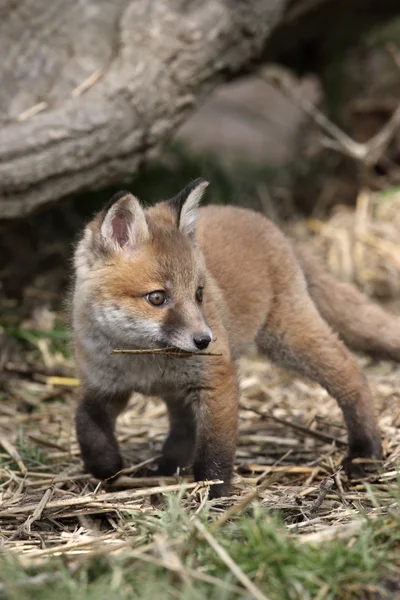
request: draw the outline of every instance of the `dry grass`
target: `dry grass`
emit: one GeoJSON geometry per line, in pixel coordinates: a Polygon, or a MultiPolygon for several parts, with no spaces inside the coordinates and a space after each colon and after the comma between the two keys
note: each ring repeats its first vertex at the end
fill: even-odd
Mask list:
{"type": "MultiPolygon", "coordinates": [[[[110,551],[132,545],[133,530],[127,531],[117,523],[132,511],[152,512],[154,496],[185,487],[185,505],[200,508],[206,495],[206,485],[192,483],[190,478],[158,478],[151,474],[152,461],[159,453],[167,428],[165,407],[157,400],[134,396],[118,424],[118,437],[130,467],[124,472],[117,489],[98,482],[82,472],[73,419],[77,395],[76,388],[54,386],[46,383],[20,380],[20,398],[7,398],[0,403],[1,451],[0,524],[3,548],[30,559],[63,553],[97,552],[99,546],[110,551]],[[29,397],[31,402],[24,406],[24,400],[29,397]]],[[[364,483],[349,483],[340,468],[346,438],[341,415],[334,401],[318,386],[292,376],[261,360],[249,359],[242,361],[240,434],[232,496],[211,509],[219,519],[232,515],[248,496],[256,498],[265,508],[282,509],[289,529],[296,527],[301,535],[320,533],[323,537],[331,526],[347,525],[361,510],[374,514],[392,500],[388,489],[395,484],[400,453],[400,414],[399,391],[400,368],[390,362],[367,365],[367,359],[361,359],[376,400],[384,439],[383,444],[388,457],[382,465],[382,473],[375,487],[381,504],[377,510],[364,483]],[[319,502],[328,482],[330,487],[319,502]]]]}
{"type": "Polygon", "coordinates": [[[309,240],[316,252],[323,256],[330,271],[344,281],[355,283],[368,295],[383,299],[398,297],[400,293],[400,249],[399,242],[400,220],[400,191],[398,187],[376,195],[366,191],[359,195],[355,210],[348,207],[338,206],[330,219],[325,222],[310,218],[306,223],[301,223],[300,226],[308,237],[310,232],[318,234],[309,240]]]}
{"type": "MultiPolygon", "coordinates": [[[[160,512],[168,509],[164,501],[178,492],[180,506],[190,520],[198,515],[210,523],[209,533],[222,533],[228,524],[238,522],[251,503],[281,515],[289,535],[303,543],[323,546],[334,537],[347,542],[359,534],[363,526],[360,516],[378,518],[395,510],[400,441],[399,367],[390,363],[368,364],[366,359],[360,359],[367,374],[377,402],[387,458],[383,464],[381,476],[375,479],[373,495],[364,482],[348,482],[340,467],[345,445],[345,433],[340,413],[332,399],[319,387],[279,371],[264,361],[250,359],[242,361],[240,434],[232,496],[222,501],[206,502],[207,484],[194,483],[188,478],[156,478],[151,473],[152,461],[158,455],[167,427],[165,407],[156,400],[134,396],[118,427],[118,437],[130,468],[124,473],[118,489],[99,483],[82,472],[73,424],[73,416],[77,394],[76,387],[59,387],[44,382],[18,381],[22,396],[5,399],[0,405],[1,450],[0,457],[0,513],[1,549],[16,556],[25,568],[44,568],[50,558],[62,557],[74,566],[78,559],[98,556],[134,560],[178,573],[181,577],[215,588],[222,587],[240,596],[238,586],[248,583],[248,575],[236,576],[228,584],[223,577],[191,569],[173,549],[186,547],[188,533],[175,539],[169,531],[154,534],[144,531],[142,520],[160,520],[160,512]],[[30,404],[26,405],[22,399],[30,397],[30,404]]],[[[253,591],[250,581],[249,597],[269,597],[253,591]]]]}
{"type": "MultiPolygon", "coordinates": [[[[232,594],[261,598],[268,598],[243,571],[226,553],[220,542],[214,537],[248,513],[250,504],[280,515],[289,538],[301,544],[325,545],[333,537],[351,545],[363,526],[360,516],[377,519],[396,510],[400,448],[400,366],[390,362],[375,362],[359,356],[360,363],[369,380],[378,409],[385,455],[380,474],[371,480],[373,492],[366,482],[349,482],[339,466],[346,448],[346,437],[341,414],[334,401],[318,386],[282,371],[255,356],[241,362],[241,407],[239,440],[232,494],[228,499],[207,502],[207,489],[213,482],[193,483],[190,477],[157,478],[154,474],[154,460],[159,454],[167,428],[166,409],[158,400],[135,395],[118,423],[118,437],[128,466],[116,487],[98,482],[82,471],[74,427],[74,414],[78,391],[72,361],[52,345],[54,321],[41,313],[38,324],[46,322],[49,333],[29,338],[35,349],[21,356],[16,350],[5,358],[6,388],[0,403],[0,549],[17,558],[27,568],[43,565],[54,556],[75,561],[79,557],[128,557],[175,573],[182,585],[195,580],[214,587],[222,586],[232,594]],[[165,531],[149,534],[151,527],[143,532],[143,524],[159,518],[170,497],[177,494],[182,512],[180,519],[190,521],[192,533],[213,549],[232,574],[230,582],[223,580],[206,567],[199,569],[183,563],[178,549],[187,543],[188,533],[170,539],[165,531]],[[210,523],[206,531],[199,518],[210,523]]],[[[333,597],[322,586],[321,598],[333,597]]],[[[38,585],[47,582],[45,571],[38,585]]],[[[297,592],[287,597],[304,597],[297,592]]]]}

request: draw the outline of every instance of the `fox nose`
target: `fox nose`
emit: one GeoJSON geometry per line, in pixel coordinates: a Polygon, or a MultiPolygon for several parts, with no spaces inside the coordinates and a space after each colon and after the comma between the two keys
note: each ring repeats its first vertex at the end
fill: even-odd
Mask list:
{"type": "Polygon", "coordinates": [[[200,350],[207,348],[211,341],[211,336],[207,334],[196,334],[198,335],[194,335],[193,340],[196,347],[200,350]]]}

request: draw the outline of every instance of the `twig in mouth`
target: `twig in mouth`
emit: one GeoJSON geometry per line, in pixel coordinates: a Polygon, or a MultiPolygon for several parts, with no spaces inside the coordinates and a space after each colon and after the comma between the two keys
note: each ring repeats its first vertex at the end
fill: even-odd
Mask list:
{"type": "Polygon", "coordinates": [[[131,354],[135,355],[148,354],[164,355],[176,357],[181,358],[188,358],[194,356],[222,356],[222,354],[218,353],[191,351],[182,350],[172,347],[164,347],[166,348],[144,349],[116,349],[112,350],[112,354],[131,354]]]}

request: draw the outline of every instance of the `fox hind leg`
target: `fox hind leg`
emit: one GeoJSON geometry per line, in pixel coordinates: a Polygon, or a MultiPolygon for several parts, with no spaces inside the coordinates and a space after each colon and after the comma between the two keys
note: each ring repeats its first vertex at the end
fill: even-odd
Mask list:
{"type": "Polygon", "coordinates": [[[359,369],[355,359],[318,313],[310,298],[303,294],[285,294],[280,297],[280,303],[268,314],[267,325],[258,333],[257,342],[259,349],[273,361],[284,367],[295,371],[319,383],[336,399],[343,413],[348,432],[349,453],[343,464],[349,476],[361,476],[360,467],[352,462],[354,458],[361,457],[377,459],[381,458],[381,446],[379,430],[368,384],[359,369]]]}

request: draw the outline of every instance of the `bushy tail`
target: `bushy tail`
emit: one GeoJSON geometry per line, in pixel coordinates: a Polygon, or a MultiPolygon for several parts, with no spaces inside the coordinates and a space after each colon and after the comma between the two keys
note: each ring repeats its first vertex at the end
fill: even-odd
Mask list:
{"type": "Polygon", "coordinates": [[[309,293],[322,316],[350,348],[384,358],[388,358],[400,362],[400,318],[390,314],[374,303],[352,285],[340,282],[327,272],[326,268],[301,244],[295,244],[295,251],[306,278],[309,293]]]}

